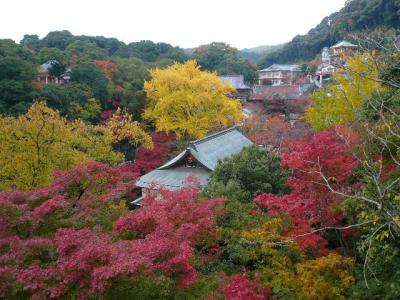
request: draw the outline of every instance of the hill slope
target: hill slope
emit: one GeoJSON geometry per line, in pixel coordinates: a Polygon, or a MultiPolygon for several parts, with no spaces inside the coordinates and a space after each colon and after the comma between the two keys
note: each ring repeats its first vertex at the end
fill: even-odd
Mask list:
{"type": "Polygon", "coordinates": [[[266,67],[274,63],[285,63],[312,59],[324,46],[330,46],[348,36],[348,33],[367,30],[372,30],[379,27],[383,27],[400,28],[400,0],[348,0],[343,8],[338,12],[336,12],[323,19],[319,25],[312,29],[305,35],[297,35],[293,40],[286,44],[279,50],[265,55],[259,62],[259,67],[266,67]]]}
{"type": "Polygon", "coordinates": [[[264,56],[280,49],[283,47],[283,43],[278,45],[265,45],[252,48],[248,48],[242,49],[240,51],[240,55],[247,59],[257,62],[260,58],[264,56]]]}

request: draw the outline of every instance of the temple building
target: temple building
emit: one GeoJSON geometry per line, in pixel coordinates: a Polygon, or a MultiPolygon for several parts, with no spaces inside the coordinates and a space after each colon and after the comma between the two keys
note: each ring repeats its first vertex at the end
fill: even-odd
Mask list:
{"type": "MultiPolygon", "coordinates": [[[[170,190],[177,190],[185,187],[188,178],[195,178],[198,182],[200,187],[206,185],[211,172],[215,171],[218,161],[223,159],[239,152],[245,147],[251,146],[253,143],[243,135],[237,126],[235,126],[213,134],[201,139],[189,142],[186,149],[174,158],[158,168],[144,175],[136,182],[136,186],[142,188],[142,195],[152,190],[156,190],[161,186],[170,190]]],[[[132,202],[134,205],[140,203],[141,198],[132,202]]]]}
{"type": "Polygon", "coordinates": [[[300,65],[290,65],[274,64],[269,67],[258,71],[259,77],[259,85],[270,85],[274,86],[287,85],[293,85],[296,80],[301,76],[302,71],[300,65]]]}
{"type": "Polygon", "coordinates": [[[244,83],[244,76],[242,75],[221,75],[223,76],[219,76],[220,80],[231,85],[235,88],[236,92],[229,95],[228,96],[232,98],[240,100],[241,102],[245,102],[247,100],[251,97],[252,91],[251,87],[250,87],[244,83]]]}
{"type": "Polygon", "coordinates": [[[330,80],[331,76],[336,72],[336,67],[332,65],[331,58],[328,47],[324,47],[322,51],[322,64],[319,65],[315,73],[315,84],[319,87],[323,87],[324,83],[330,80]]]}
{"type": "Polygon", "coordinates": [[[322,63],[318,66],[314,76],[314,82],[317,86],[321,88],[330,80],[332,75],[337,72],[337,68],[340,68],[344,63],[347,57],[353,55],[358,48],[358,46],[346,41],[342,41],[329,48],[325,46],[322,51],[322,63]]]}
{"type": "Polygon", "coordinates": [[[37,70],[38,74],[37,81],[44,85],[50,84],[51,83],[60,85],[65,84],[70,82],[71,78],[71,71],[70,69],[66,69],[64,73],[63,73],[59,76],[54,76],[51,71],[51,69],[55,64],[59,64],[59,62],[55,60],[50,60],[45,63],[39,66],[37,70]]]}
{"type": "Polygon", "coordinates": [[[333,51],[333,56],[346,56],[351,54],[356,50],[358,49],[358,46],[349,42],[344,40],[338,43],[331,47],[331,48],[333,51]]]}

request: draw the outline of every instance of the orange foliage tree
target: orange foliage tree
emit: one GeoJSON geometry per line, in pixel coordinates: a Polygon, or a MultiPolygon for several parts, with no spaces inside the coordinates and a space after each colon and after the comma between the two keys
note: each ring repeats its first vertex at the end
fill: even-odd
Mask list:
{"type": "Polygon", "coordinates": [[[101,71],[107,78],[107,79],[111,80],[115,71],[116,71],[117,67],[117,65],[110,60],[95,60],[94,63],[101,71]]]}

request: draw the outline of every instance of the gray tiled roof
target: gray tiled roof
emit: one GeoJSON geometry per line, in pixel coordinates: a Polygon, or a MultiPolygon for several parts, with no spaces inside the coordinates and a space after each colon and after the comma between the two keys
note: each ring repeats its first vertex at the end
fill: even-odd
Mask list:
{"type": "Polygon", "coordinates": [[[222,160],[227,157],[239,152],[245,147],[252,145],[253,143],[242,134],[237,126],[235,126],[205,137],[205,138],[189,142],[188,148],[176,157],[158,169],[167,169],[177,165],[182,161],[187,154],[191,154],[198,162],[206,168],[212,171],[214,170],[217,164],[218,160],[222,160]]]}
{"type": "Polygon", "coordinates": [[[188,143],[187,149],[171,160],[157,169],[141,177],[136,184],[139,187],[147,187],[153,182],[159,185],[164,185],[170,188],[178,188],[183,186],[184,178],[193,173],[198,176],[200,180],[200,184],[206,183],[209,173],[214,170],[219,160],[223,159],[239,152],[245,147],[254,144],[242,134],[237,126],[235,126],[208,136],[202,139],[196,140],[188,143]],[[182,166],[187,155],[192,155],[199,164],[196,168],[182,166]]]}
{"type": "Polygon", "coordinates": [[[333,49],[337,48],[346,47],[354,48],[358,47],[358,46],[347,41],[342,41],[331,47],[333,49]]]}
{"type": "Polygon", "coordinates": [[[223,82],[231,84],[235,89],[250,89],[250,87],[245,84],[244,81],[244,76],[242,75],[222,75],[224,76],[219,76],[219,77],[223,82]]]}
{"type": "Polygon", "coordinates": [[[49,71],[49,70],[52,66],[53,64],[60,63],[56,60],[50,60],[46,62],[41,65],[40,66],[39,68],[41,72],[44,72],[49,71]]]}
{"type": "Polygon", "coordinates": [[[158,186],[162,185],[169,189],[174,190],[182,188],[185,184],[188,177],[194,177],[199,180],[200,186],[204,186],[207,182],[209,175],[210,171],[203,168],[190,168],[183,166],[164,170],[157,169],[143,176],[138,180],[136,184],[138,187],[147,188],[154,184],[158,186]]]}
{"type": "Polygon", "coordinates": [[[263,72],[280,71],[286,71],[297,72],[301,72],[301,66],[297,65],[276,64],[275,64],[274,64],[269,67],[265,69],[259,70],[259,72],[263,72]]]}

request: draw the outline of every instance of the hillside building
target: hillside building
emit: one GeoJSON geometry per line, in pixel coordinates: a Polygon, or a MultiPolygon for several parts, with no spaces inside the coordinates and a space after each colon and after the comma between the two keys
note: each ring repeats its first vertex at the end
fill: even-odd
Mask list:
{"type": "Polygon", "coordinates": [[[64,73],[59,76],[55,76],[51,74],[51,68],[52,68],[54,64],[59,64],[59,62],[55,60],[51,60],[39,66],[37,70],[38,74],[37,81],[43,85],[46,85],[51,83],[60,85],[65,84],[70,82],[71,78],[71,73],[70,69],[66,69],[64,73]]]}
{"type": "Polygon", "coordinates": [[[259,85],[268,85],[272,86],[289,85],[293,85],[296,80],[301,76],[302,71],[300,65],[292,65],[274,64],[269,67],[258,71],[259,79],[259,85]]]}
{"type": "Polygon", "coordinates": [[[358,48],[358,46],[346,41],[342,41],[329,48],[325,46],[322,51],[322,63],[318,66],[314,76],[314,81],[317,86],[321,88],[324,86],[325,82],[329,81],[332,75],[337,72],[337,68],[343,65],[346,57],[353,55],[358,48]]]}
{"type": "Polygon", "coordinates": [[[316,84],[318,87],[322,87],[326,81],[329,81],[331,77],[336,71],[336,67],[331,64],[331,56],[329,52],[329,48],[328,47],[324,47],[322,51],[322,63],[318,66],[314,76],[314,80],[316,84]]]}
{"type": "Polygon", "coordinates": [[[350,55],[355,52],[358,48],[358,46],[347,41],[344,40],[340,42],[331,47],[333,54],[334,57],[341,56],[346,56],[350,55]]]}
{"type": "MultiPolygon", "coordinates": [[[[286,119],[291,121],[292,116],[298,116],[304,113],[305,109],[309,106],[311,99],[311,93],[314,89],[314,84],[310,83],[305,83],[297,84],[299,83],[293,85],[271,86],[258,85],[254,87],[253,95],[245,107],[255,113],[254,109],[261,111],[267,115],[274,115],[276,114],[284,116],[286,119]]],[[[293,120],[299,119],[297,118],[293,120]]]]}
{"type": "MultiPolygon", "coordinates": [[[[206,185],[211,172],[215,171],[218,161],[230,156],[239,152],[245,147],[251,146],[253,143],[242,134],[237,126],[235,126],[208,136],[202,139],[189,142],[186,149],[174,158],[157,169],[150,172],[140,177],[135,186],[142,188],[142,195],[144,195],[152,190],[156,190],[161,186],[170,190],[177,190],[185,187],[188,178],[194,178],[198,180],[200,186],[206,185]]],[[[134,205],[140,203],[141,197],[133,202],[134,205]]]]}

